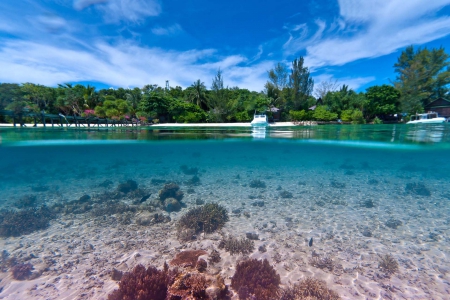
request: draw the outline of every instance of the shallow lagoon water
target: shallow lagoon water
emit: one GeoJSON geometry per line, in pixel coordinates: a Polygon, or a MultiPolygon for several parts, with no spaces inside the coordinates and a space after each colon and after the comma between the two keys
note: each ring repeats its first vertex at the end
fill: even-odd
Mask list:
{"type": "MultiPolygon", "coordinates": [[[[119,285],[110,276],[112,268],[127,272],[137,264],[161,266],[182,249],[217,249],[221,235],[244,237],[249,232],[259,235],[250,258],[267,258],[281,276],[283,287],[307,277],[321,278],[344,299],[446,299],[450,293],[450,192],[448,188],[450,181],[450,125],[432,126],[389,125],[292,127],[263,130],[239,128],[174,128],[116,129],[34,128],[0,129],[0,186],[2,193],[2,208],[18,210],[17,203],[26,196],[36,196],[35,205],[64,205],[85,195],[96,196],[115,189],[121,183],[133,180],[155,200],[166,182],[177,182],[185,194],[181,212],[155,211],[170,217],[170,222],[142,226],[137,220],[146,214],[140,211],[127,215],[129,222],[121,223],[122,214],[91,215],[91,211],[80,213],[63,213],[51,220],[49,227],[25,235],[0,238],[0,250],[19,261],[34,264],[33,276],[27,280],[15,280],[7,266],[2,266],[0,299],[106,299],[108,294],[119,285]],[[230,219],[220,233],[198,236],[196,240],[182,242],[177,239],[176,222],[189,208],[196,207],[197,199],[221,204],[229,211],[230,219]],[[388,275],[379,267],[380,257],[390,253],[399,264],[399,271],[388,275]],[[314,256],[332,258],[332,268],[320,268],[311,263],[314,256]],[[264,182],[265,187],[251,188],[251,181],[264,182]],[[200,180],[196,185],[191,183],[195,173],[200,180]],[[307,246],[311,236],[314,240],[313,247],[307,246]],[[263,245],[267,251],[258,251],[263,245]],[[111,185],[101,185],[109,180],[111,185]]],[[[209,269],[222,275],[229,284],[236,262],[243,257],[220,250],[222,261],[209,269]]],[[[119,201],[133,206],[133,197],[124,197],[119,201]]]]}

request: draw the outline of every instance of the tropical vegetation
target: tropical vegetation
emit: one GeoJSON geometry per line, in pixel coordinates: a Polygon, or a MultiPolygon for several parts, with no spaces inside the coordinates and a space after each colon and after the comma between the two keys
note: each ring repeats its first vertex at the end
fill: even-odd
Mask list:
{"type": "Polygon", "coordinates": [[[114,88],[97,90],[95,86],[67,83],[52,87],[31,83],[0,83],[0,108],[20,113],[24,111],[116,119],[128,119],[135,118],[144,121],[153,121],[187,123],[212,122],[249,122],[255,112],[266,112],[270,118],[275,111],[281,111],[279,121],[338,121],[360,124],[368,122],[380,123],[388,117],[398,114],[422,112],[425,106],[436,98],[449,96],[450,68],[449,56],[443,48],[435,49],[415,49],[412,45],[403,50],[394,66],[397,76],[391,84],[378,85],[367,88],[365,92],[356,92],[347,85],[338,86],[337,82],[323,81],[314,89],[314,82],[302,56],[294,59],[289,67],[280,62],[267,72],[268,78],[263,91],[258,92],[225,85],[223,71],[219,69],[212,81],[210,88],[200,79],[195,80],[190,87],[164,87],[150,84],[140,88],[114,88]]]}

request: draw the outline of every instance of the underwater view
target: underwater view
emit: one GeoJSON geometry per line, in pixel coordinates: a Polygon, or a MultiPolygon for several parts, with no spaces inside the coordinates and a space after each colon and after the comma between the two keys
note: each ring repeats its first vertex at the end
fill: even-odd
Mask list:
{"type": "Polygon", "coordinates": [[[398,125],[324,126],[276,128],[166,128],[162,127],[101,129],[53,128],[0,128],[0,134],[0,252],[0,299],[448,299],[450,292],[450,163],[450,128],[449,124],[425,126],[398,125]]]}

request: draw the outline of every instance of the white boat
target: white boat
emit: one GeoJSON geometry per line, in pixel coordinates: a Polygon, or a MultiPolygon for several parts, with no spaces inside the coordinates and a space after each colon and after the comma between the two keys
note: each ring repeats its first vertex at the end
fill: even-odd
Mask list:
{"type": "Polygon", "coordinates": [[[410,121],[405,124],[428,124],[443,123],[447,120],[443,117],[439,117],[437,112],[427,112],[427,113],[412,115],[410,121]]]}
{"type": "Polygon", "coordinates": [[[254,126],[268,126],[268,119],[266,115],[262,114],[261,115],[255,114],[253,120],[251,121],[251,125],[254,126]]]}

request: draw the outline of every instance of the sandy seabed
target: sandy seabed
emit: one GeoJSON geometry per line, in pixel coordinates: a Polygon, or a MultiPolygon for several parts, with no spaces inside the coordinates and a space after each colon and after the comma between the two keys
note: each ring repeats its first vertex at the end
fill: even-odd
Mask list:
{"type": "MultiPolygon", "coordinates": [[[[336,179],[336,170],[318,169],[294,171],[290,168],[259,172],[236,166],[231,169],[205,169],[200,171],[201,185],[193,187],[196,193],[187,194],[188,185],[180,184],[185,194],[183,201],[186,205],[180,212],[170,213],[171,222],[142,226],[137,225],[136,220],[145,211],[133,216],[131,225],[120,225],[116,215],[93,218],[90,214],[64,215],[51,221],[50,227],[27,235],[0,239],[0,249],[21,260],[25,259],[34,265],[34,272],[42,273],[36,279],[22,281],[14,280],[10,271],[0,273],[0,299],[107,299],[107,295],[118,287],[118,282],[111,279],[111,270],[129,271],[138,264],[151,265],[160,268],[182,250],[191,249],[218,250],[222,258],[221,262],[208,266],[208,272],[222,275],[229,285],[237,263],[243,255],[232,255],[218,248],[222,233],[244,238],[247,232],[256,233],[260,239],[255,241],[255,249],[248,257],[269,260],[280,275],[283,287],[307,277],[321,278],[344,299],[449,299],[450,291],[450,201],[444,192],[434,192],[428,197],[405,193],[405,179],[393,172],[375,170],[344,175],[336,179]],[[176,222],[186,211],[195,206],[199,197],[206,202],[216,202],[227,208],[231,219],[220,232],[198,236],[197,240],[185,243],[178,241],[176,235],[176,222]],[[399,263],[399,271],[389,276],[379,269],[380,257],[390,253],[399,263]],[[332,258],[333,267],[320,269],[311,265],[313,255],[332,258]],[[248,183],[255,178],[263,180],[268,188],[251,188],[248,183]],[[399,220],[402,224],[396,228],[387,226],[389,220],[399,220]],[[280,191],[292,192],[292,198],[280,198],[280,191]],[[365,200],[373,200],[374,208],[364,206],[365,200]],[[264,206],[251,205],[256,201],[264,201],[264,206]],[[312,237],[314,241],[312,248],[307,245],[312,237]],[[259,251],[259,246],[265,246],[266,252],[259,251]],[[238,208],[242,213],[231,213],[238,208]]],[[[69,200],[75,200],[86,194],[101,194],[105,189],[98,186],[102,179],[85,178],[69,183],[56,180],[47,184],[61,186],[56,194],[51,191],[39,193],[39,197],[49,204],[69,200]]],[[[3,192],[6,207],[23,194],[30,194],[30,187],[23,184],[22,188],[9,189],[5,185],[3,192]]],[[[153,185],[150,177],[133,178],[153,195],[148,201],[156,198],[163,185],[153,185]]],[[[164,175],[165,179],[182,183],[192,176],[183,175],[175,168],[164,175]]],[[[429,178],[426,185],[432,190],[447,184],[444,180],[429,178]]],[[[409,180],[420,180],[420,174],[412,174],[409,180]]],[[[115,187],[121,181],[113,179],[115,187]]]]}

